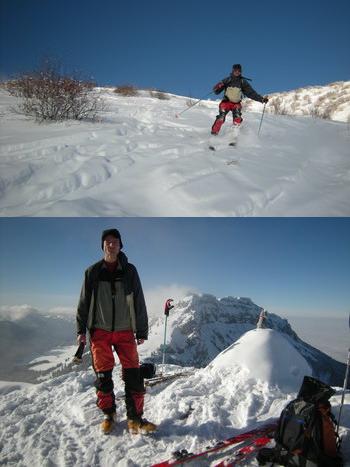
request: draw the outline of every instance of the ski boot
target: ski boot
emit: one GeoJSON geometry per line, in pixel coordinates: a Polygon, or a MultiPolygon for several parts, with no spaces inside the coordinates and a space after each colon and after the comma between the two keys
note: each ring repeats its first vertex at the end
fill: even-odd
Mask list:
{"type": "Polygon", "coordinates": [[[101,430],[103,434],[109,434],[112,430],[116,421],[116,412],[109,414],[104,414],[104,419],[102,423],[101,424],[101,430]]]}
{"type": "Polygon", "coordinates": [[[243,120],[242,118],[238,116],[239,117],[235,117],[233,120],[233,126],[240,126],[243,120]]]}
{"type": "Polygon", "coordinates": [[[157,428],[158,427],[154,424],[145,419],[138,419],[134,420],[130,419],[127,422],[128,429],[129,433],[134,434],[147,434],[155,432],[157,428]]]}

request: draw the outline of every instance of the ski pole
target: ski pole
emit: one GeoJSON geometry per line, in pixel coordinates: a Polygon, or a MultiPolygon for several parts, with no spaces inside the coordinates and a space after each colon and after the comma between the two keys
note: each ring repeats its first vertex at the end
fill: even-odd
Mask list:
{"type": "MultiPolygon", "coordinates": [[[[345,392],[347,388],[347,384],[349,371],[350,361],[350,349],[349,347],[348,352],[347,365],[345,375],[343,389],[341,402],[338,419],[337,428],[337,437],[339,434],[339,429],[341,414],[344,402],[345,394],[345,392]]],[[[349,315],[349,330],[350,328],[350,313],[349,315]]]]}
{"type": "Polygon", "coordinates": [[[265,102],[263,109],[262,116],[260,122],[258,133],[258,135],[260,134],[260,130],[261,128],[264,115],[266,106],[266,104],[265,102]]]}
{"type": "Polygon", "coordinates": [[[175,114],[176,118],[179,118],[180,115],[194,107],[196,105],[211,94],[214,92],[212,91],[210,92],[204,96],[200,98],[197,102],[186,109],[182,111],[179,113],[175,114]]]}
{"type": "Polygon", "coordinates": [[[169,314],[170,310],[175,307],[170,303],[173,302],[173,299],[167,299],[165,303],[164,309],[164,313],[166,317],[165,320],[164,336],[163,353],[162,363],[164,366],[165,361],[166,345],[166,335],[167,325],[167,321],[169,314]]]}

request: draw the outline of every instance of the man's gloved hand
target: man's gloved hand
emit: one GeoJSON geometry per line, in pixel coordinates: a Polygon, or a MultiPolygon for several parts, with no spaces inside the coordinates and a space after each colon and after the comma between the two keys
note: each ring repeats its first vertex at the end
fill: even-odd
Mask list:
{"type": "Polygon", "coordinates": [[[86,335],[84,334],[79,334],[77,337],[77,342],[79,346],[82,342],[83,343],[85,347],[86,343],[86,335]]]}
{"type": "Polygon", "coordinates": [[[224,88],[224,84],[221,82],[217,83],[214,87],[213,90],[216,95],[220,94],[221,92],[224,88]]]}
{"type": "Polygon", "coordinates": [[[262,100],[262,103],[266,104],[266,102],[267,104],[269,100],[267,96],[264,96],[262,100]]]}

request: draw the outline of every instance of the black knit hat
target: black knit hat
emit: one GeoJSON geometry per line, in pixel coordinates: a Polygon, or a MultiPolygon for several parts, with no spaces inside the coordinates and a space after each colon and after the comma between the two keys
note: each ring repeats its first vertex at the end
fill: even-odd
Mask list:
{"type": "Polygon", "coordinates": [[[123,247],[123,244],[121,238],[121,236],[118,230],[116,229],[107,229],[102,232],[101,243],[101,247],[103,251],[103,245],[105,238],[109,235],[113,236],[118,239],[119,239],[120,243],[120,249],[124,248],[123,247]]]}
{"type": "Polygon", "coordinates": [[[232,70],[239,70],[240,72],[242,71],[242,67],[241,64],[235,64],[232,66],[232,70]]]}

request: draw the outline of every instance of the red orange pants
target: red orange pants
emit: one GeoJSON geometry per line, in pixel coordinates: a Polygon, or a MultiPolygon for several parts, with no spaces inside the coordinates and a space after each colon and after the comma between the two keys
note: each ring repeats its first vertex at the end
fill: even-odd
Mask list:
{"type": "Polygon", "coordinates": [[[140,418],[143,413],[144,397],[145,389],[143,383],[143,379],[140,373],[140,368],[136,342],[132,331],[107,331],[100,329],[95,329],[91,334],[91,350],[93,365],[96,375],[95,386],[97,390],[97,406],[105,413],[111,413],[116,411],[114,391],[113,388],[112,371],[115,364],[113,349],[116,351],[122,367],[125,390],[127,415],[129,419],[135,419],[140,418]]]}

